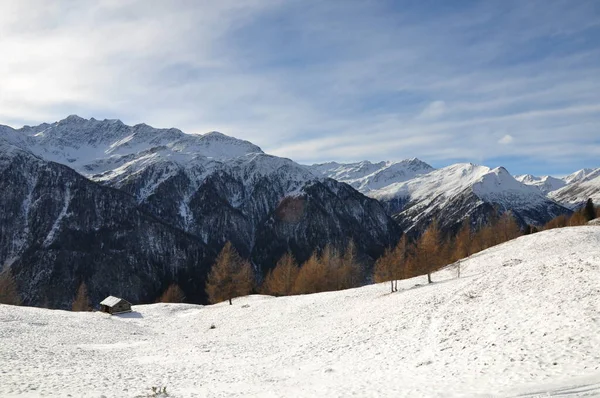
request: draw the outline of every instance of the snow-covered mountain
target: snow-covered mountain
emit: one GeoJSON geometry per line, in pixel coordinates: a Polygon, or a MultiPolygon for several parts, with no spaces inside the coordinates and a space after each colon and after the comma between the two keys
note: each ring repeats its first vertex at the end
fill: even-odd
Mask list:
{"type": "Polygon", "coordinates": [[[514,177],[522,183],[533,186],[537,186],[547,197],[560,203],[567,207],[574,209],[583,204],[588,198],[592,198],[596,203],[600,202],[600,168],[595,169],[591,168],[586,168],[575,172],[563,178],[558,178],[550,176],[538,177],[528,174],[514,177]]]}
{"type": "Polygon", "coordinates": [[[572,208],[576,208],[582,205],[590,198],[593,200],[596,205],[600,204],[600,168],[595,169],[584,169],[572,174],[564,179],[569,182],[568,185],[556,191],[550,192],[549,197],[556,201],[564,204],[572,208]]]}
{"type": "Polygon", "coordinates": [[[542,176],[540,177],[528,174],[521,175],[515,176],[516,180],[524,184],[538,187],[543,194],[546,195],[551,192],[559,189],[567,185],[567,182],[563,179],[558,178],[550,176],[542,176]]]}
{"type": "MultiPolygon", "coordinates": [[[[102,195],[117,191],[120,199],[114,199],[114,205],[130,212],[135,210],[162,223],[166,231],[153,231],[154,239],[162,246],[160,236],[172,228],[186,233],[199,242],[202,258],[210,258],[229,239],[244,256],[251,258],[259,271],[267,271],[285,251],[291,250],[300,262],[308,258],[313,250],[329,243],[343,247],[351,237],[367,263],[400,237],[401,230],[376,200],[368,198],[347,185],[312,173],[310,169],[287,159],[267,155],[257,145],[215,132],[202,135],[188,135],[176,129],[156,129],[146,125],[128,126],[117,120],[94,120],[71,116],[59,122],[18,129],[0,125],[0,173],[5,190],[14,190],[14,195],[5,196],[6,217],[18,217],[17,221],[1,225],[3,236],[15,237],[24,229],[32,232],[21,246],[8,238],[2,242],[0,263],[25,264],[26,254],[45,257],[44,267],[53,272],[66,261],[72,267],[86,267],[71,256],[47,256],[47,247],[67,247],[87,253],[83,246],[79,249],[75,240],[67,245],[65,236],[76,236],[78,230],[107,229],[127,237],[132,220],[122,223],[107,215],[97,215],[104,222],[87,223],[85,214],[95,210],[86,208],[102,195]],[[42,221],[31,220],[32,207],[40,203],[41,198],[49,202],[47,212],[37,213],[42,221]],[[60,187],[89,186],[85,200],[60,187]],[[33,228],[39,223],[54,225],[52,235],[44,228],[33,228]],[[82,220],[83,225],[64,223],[69,216],[82,220]],[[38,165],[19,169],[19,162],[38,165]],[[28,155],[15,157],[14,152],[28,155]],[[58,171],[44,174],[47,169],[58,171]]],[[[173,271],[170,279],[190,280],[184,268],[173,271]]],[[[72,292],[64,292],[56,302],[59,306],[71,299],[72,292]]],[[[16,265],[19,283],[26,283],[24,277],[30,274],[16,265]]],[[[79,279],[87,281],[99,269],[95,265],[79,279]]],[[[32,292],[30,303],[41,304],[32,292]]],[[[79,284],[80,280],[71,275],[70,283],[79,284]]],[[[99,245],[108,245],[101,236],[99,245]]]]}
{"type": "Polygon", "coordinates": [[[442,168],[404,182],[395,183],[381,189],[369,192],[370,196],[383,202],[405,231],[422,231],[433,219],[437,219],[443,229],[454,229],[465,217],[470,216],[473,223],[478,224],[485,222],[492,213],[510,211],[514,214],[520,224],[540,225],[561,214],[570,212],[569,210],[547,198],[535,187],[526,185],[516,180],[502,167],[492,169],[470,163],[461,163],[442,168]]]}
{"type": "Polygon", "coordinates": [[[406,181],[434,170],[430,165],[415,158],[394,162],[383,162],[373,163],[366,161],[355,163],[342,164],[334,162],[319,164],[315,164],[310,167],[313,172],[349,184],[361,192],[365,193],[383,188],[392,184],[406,181]]]}
{"type": "Polygon", "coordinates": [[[397,162],[385,162],[373,163],[366,161],[357,163],[343,164],[332,162],[309,166],[313,172],[348,183],[365,194],[380,201],[406,231],[411,231],[417,234],[421,232],[433,218],[437,218],[443,228],[454,229],[463,218],[470,214],[475,225],[486,221],[494,211],[512,211],[522,225],[528,224],[541,225],[555,216],[570,211],[545,197],[547,187],[558,187],[566,185],[563,181],[551,177],[537,178],[533,176],[520,176],[519,180],[515,180],[504,168],[491,169],[487,167],[470,164],[456,164],[437,170],[418,159],[414,158],[397,162]]]}
{"type": "Polygon", "coordinates": [[[157,396],[149,388],[163,386],[172,398],[242,396],[265,397],[531,397],[597,397],[600,393],[600,318],[600,267],[600,227],[590,226],[549,230],[525,236],[479,253],[461,262],[461,278],[453,265],[433,274],[433,285],[421,277],[399,281],[398,292],[390,294],[388,283],[335,292],[286,297],[253,295],[210,306],[182,304],[133,305],[133,313],[112,316],[99,312],[73,312],[0,305],[0,396],[90,397],[124,397],[157,396]]]}
{"type": "Polygon", "coordinates": [[[593,173],[598,169],[590,168],[586,168],[579,170],[563,178],[564,181],[568,184],[575,183],[580,181],[586,178],[589,174],[593,173]]]}

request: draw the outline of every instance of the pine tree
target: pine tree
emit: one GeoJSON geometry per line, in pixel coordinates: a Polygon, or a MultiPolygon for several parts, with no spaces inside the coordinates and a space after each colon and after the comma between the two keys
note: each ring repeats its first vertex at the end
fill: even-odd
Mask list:
{"type": "Polygon", "coordinates": [[[10,268],[7,268],[0,273],[0,304],[17,305],[21,305],[21,300],[18,293],[17,285],[10,268]]]}
{"type": "Polygon", "coordinates": [[[591,198],[588,198],[588,199],[584,208],[583,211],[586,221],[590,221],[596,218],[596,212],[594,204],[591,198]]]}
{"type": "Polygon", "coordinates": [[[185,300],[185,295],[182,289],[175,283],[171,283],[167,288],[163,294],[159,298],[158,302],[167,303],[183,303],[185,300]]]}
{"type": "Polygon", "coordinates": [[[247,295],[252,292],[254,285],[254,275],[252,267],[250,263],[242,259],[230,242],[227,242],[219,254],[209,274],[206,286],[206,290],[210,303],[215,303],[227,300],[232,306],[232,299],[236,297],[247,295]]]}
{"type": "Polygon", "coordinates": [[[294,285],[299,272],[299,269],[295,259],[292,254],[289,252],[282,256],[282,258],[277,262],[276,267],[267,274],[262,286],[262,290],[264,294],[279,296],[291,295],[293,291],[294,285]]]}
{"type": "Polygon", "coordinates": [[[89,298],[88,291],[86,284],[82,281],[78,289],[72,305],[72,311],[91,311],[91,306],[89,298]]]}

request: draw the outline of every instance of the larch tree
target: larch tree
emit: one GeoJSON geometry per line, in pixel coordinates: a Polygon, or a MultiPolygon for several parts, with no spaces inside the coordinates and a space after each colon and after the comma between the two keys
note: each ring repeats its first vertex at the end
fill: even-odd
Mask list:
{"type": "Polygon", "coordinates": [[[91,306],[89,298],[88,290],[86,285],[83,281],[79,286],[76,295],[72,304],[72,311],[91,311],[91,306]]]}
{"type": "Polygon", "coordinates": [[[569,218],[565,215],[564,214],[556,217],[548,222],[544,225],[543,230],[547,230],[557,228],[562,228],[568,226],[569,222],[569,218]]]}
{"type": "Polygon", "coordinates": [[[497,233],[498,238],[497,244],[509,241],[518,237],[521,235],[521,231],[511,211],[506,211],[500,218],[497,223],[497,233]]]}
{"type": "Polygon", "coordinates": [[[338,289],[346,289],[359,286],[364,276],[362,267],[359,261],[358,262],[356,247],[354,241],[350,239],[340,260],[340,265],[338,271],[338,289]]]}
{"type": "Polygon", "coordinates": [[[280,258],[275,267],[267,275],[263,283],[262,288],[263,293],[268,295],[281,296],[291,295],[297,278],[299,273],[299,268],[293,255],[289,251],[280,258]]]}
{"type": "Polygon", "coordinates": [[[20,297],[18,293],[17,285],[10,268],[7,268],[0,273],[0,304],[17,305],[21,305],[21,301],[20,297]]]}
{"type": "Polygon", "coordinates": [[[584,211],[577,211],[572,214],[568,221],[568,225],[571,226],[579,226],[587,224],[588,221],[584,211]]]}
{"type": "Polygon", "coordinates": [[[431,273],[439,268],[440,264],[440,252],[442,241],[441,243],[440,233],[437,222],[434,220],[421,237],[417,243],[416,258],[415,258],[417,270],[419,274],[427,274],[428,279],[428,283],[432,283],[431,273]]]}
{"type": "Polygon", "coordinates": [[[304,294],[315,293],[325,291],[326,285],[327,271],[319,257],[316,250],[315,250],[311,256],[301,267],[295,282],[293,290],[294,294],[304,294]]]}
{"type": "Polygon", "coordinates": [[[215,303],[227,300],[231,306],[233,298],[247,295],[252,292],[254,285],[254,273],[251,264],[247,261],[242,259],[231,243],[227,242],[217,257],[208,276],[206,287],[206,292],[211,303],[215,303]]]}
{"type": "Polygon", "coordinates": [[[186,297],[183,291],[179,286],[179,285],[175,283],[171,283],[160,297],[158,302],[165,303],[183,303],[186,297]]]}
{"type": "Polygon", "coordinates": [[[374,266],[374,271],[373,278],[376,283],[390,282],[390,287],[392,294],[394,291],[394,268],[393,249],[387,248],[382,256],[377,259],[374,266]]]}
{"type": "Polygon", "coordinates": [[[411,246],[409,242],[406,234],[404,234],[397,244],[393,250],[392,255],[391,263],[392,271],[392,276],[394,280],[394,291],[397,291],[397,284],[398,280],[401,280],[409,277],[408,270],[408,260],[411,254],[411,246]]]}
{"type": "Polygon", "coordinates": [[[454,250],[453,257],[454,260],[459,260],[468,257],[472,254],[471,224],[470,217],[467,217],[463,222],[460,229],[457,234],[455,238],[454,250]]]}

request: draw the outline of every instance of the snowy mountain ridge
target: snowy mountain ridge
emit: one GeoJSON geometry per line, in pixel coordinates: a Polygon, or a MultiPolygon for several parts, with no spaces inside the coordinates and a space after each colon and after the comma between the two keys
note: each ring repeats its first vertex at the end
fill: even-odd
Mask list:
{"type": "Polygon", "coordinates": [[[569,184],[562,188],[549,193],[549,197],[556,201],[563,203],[570,207],[575,208],[584,204],[590,197],[596,205],[600,204],[600,168],[596,169],[585,169],[575,173],[567,177],[571,182],[569,184]]]}
{"type": "Polygon", "coordinates": [[[567,185],[567,182],[563,179],[558,178],[551,176],[543,176],[539,177],[529,174],[514,176],[516,180],[524,184],[538,187],[542,193],[546,195],[551,192],[559,189],[567,185]]]}
{"type": "Polygon", "coordinates": [[[85,119],[72,114],[65,119],[51,124],[45,123],[38,126],[26,126],[17,130],[2,125],[0,133],[5,140],[44,159],[67,165],[86,177],[98,182],[121,189],[134,176],[145,173],[153,175],[137,192],[132,192],[141,202],[154,193],[162,183],[180,172],[185,173],[193,185],[197,185],[208,176],[222,170],[240,177],[250,185],[261,177],[276,175],[289,181],[285,194],[292,193],[309,181],[324,178],[313,174],[309,169],[290,160],[265,154],[260,147],[248,142],[213,131],[206,134],[187,134],[175,128],[159,129],[143,124],[128,126],[118,120],[107,120],[85,119]]]}
{"type": "Polygon", "coordinates": [[[388,204],[390,210],[406,231],[415,229],[422,230],[433,219],[437,219],[440,224],[449,228],[455,228],[466,216],[471,216],[474,222],[484,222],[491,215],[494,208],[502,212],[511,210],[521,224],[539,224],[547,221],[555,216],[568,211],[547,198],[536,188],[521,183],[513,178],[504,167],[491,168],[470,163],[459,163],[439,169],[404,182],[395,183],[381,189],[369,192],[368,195],[388,204]]]}
{"type": "Polygon", "coordinates": [[[384,161],[376,163],[365,161],[344,164],[333,162],[319,164],[315,164],[309,167],[315,174],[319,174],[348,184],[363,193],[367,193],[371,191],[380,189],[395,183],[406,181],[434,170],[430,165],[416,158],[412,158],[399,161],[384,161]]]}

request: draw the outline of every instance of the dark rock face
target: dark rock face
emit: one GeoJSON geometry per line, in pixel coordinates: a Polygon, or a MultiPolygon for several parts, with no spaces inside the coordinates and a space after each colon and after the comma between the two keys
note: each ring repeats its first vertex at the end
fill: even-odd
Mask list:
{"type": "Polygon", "coordinates": [[[300,262],[305,261],[315,249],[322,249],[327,242],[342,251],[352,238],[359,252],[372,260],[380,256],[386,247],[396,244],[402,233],[398,225],[389,218],[379,202],[363,195],[346,184],[329,179],[324,181],[315,182],[305,187],[301,194],[283,199],[258,230],[252,257],[255,262],[264,265],[263,272],[273,267],[277,261],[289,248],[300,262]]]}
{"type": "Polygon", "coordinates": [[[139,209],[133,197],[117,190],[101,186],[86,179],[67,167],[55,163],[43,161],[25,152],[17,151],[3,156],[0,169],[0,240],[0,263],[11,265],[25,305],[43,305],[55,308],[69,308],[79,284],[84,281],[88,286],[92,302],[97,303],[109,294],[120,296],[135,303],[152,301],[173,281],[180,284],[192,300],[204,301],[204,281],[215,252],[206,247],[200,239],[170,226],[139,209]]]}

